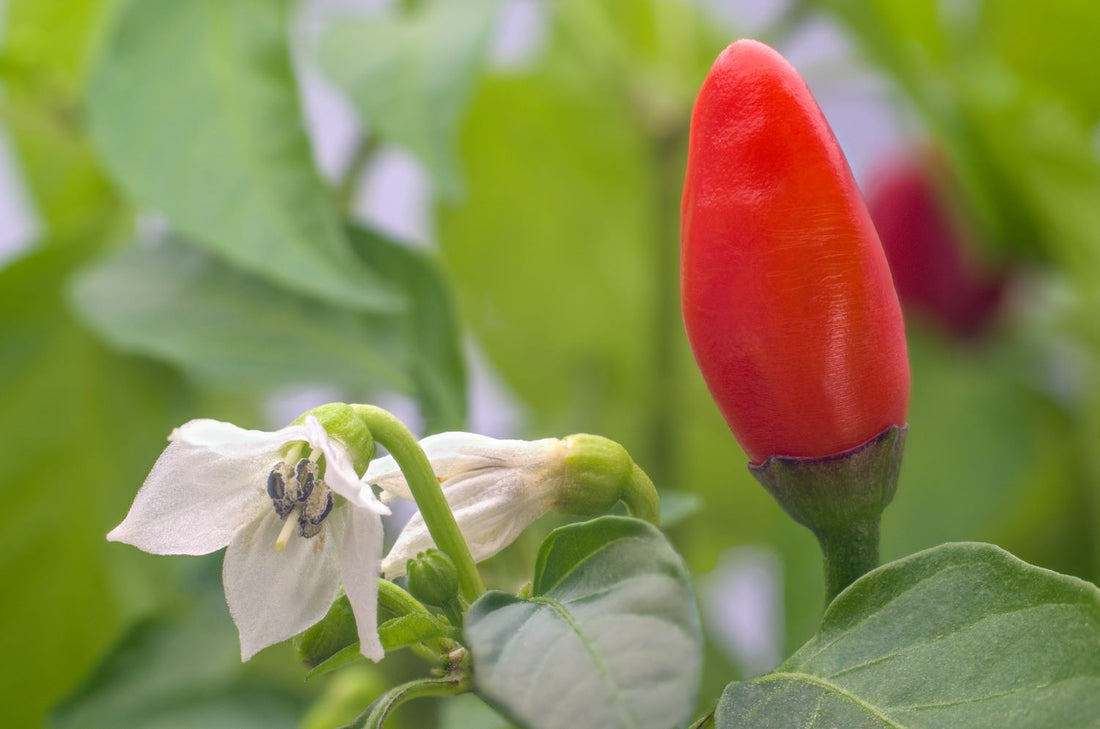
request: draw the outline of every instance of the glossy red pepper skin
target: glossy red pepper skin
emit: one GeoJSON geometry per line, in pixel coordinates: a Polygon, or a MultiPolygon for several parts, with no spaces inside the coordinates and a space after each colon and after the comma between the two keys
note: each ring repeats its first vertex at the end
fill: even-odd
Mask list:
{"type": "Polygon", "coordinates": [[[835,137],[801,76],[779,53],[760,43],[744,39],[731,45],[718,57],[700,91],[693,112],[681,224],[681,295],[684,321],[693,352],[709,388],[729,426],[752,461],[758,464],[771,456],[826,457],[857,447],[893,425],[904,426],[909,394],[909,371],[902,316],[887,262],[866,207],[835,137]]]}

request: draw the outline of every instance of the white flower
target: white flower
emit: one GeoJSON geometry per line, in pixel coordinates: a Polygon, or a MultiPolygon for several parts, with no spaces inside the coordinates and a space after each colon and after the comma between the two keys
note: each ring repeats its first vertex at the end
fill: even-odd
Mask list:
{"type": "Polygon", "coordinates": [[[376,661],[384,655],[376,625],[378,578],[382,546],[381,514],[390,512],[357,478],[345,446],[331,439],[316,417],[308,416],[304,423],[269,432],[242,429],[225,422],[195,419],[176,429],[139,492],[125,520],[108,534],[108,540],[126,542],[153,554],[206,554],[227,546],[223,569],[224,588],[230,611],[239,631],[243,661],[263,648],[292,637],[318,622],[326,613],[343,585],[357,620],[362,654],[376,661]],[[317,461],[324,455],[323,480],[317,461]]]}
{"type": "MultiPolygon", "coordinates": [[[[426,437],[420,443],[442,485],[444,494],[475,561],[479,562],[493,556],[516,539],[527,526],[556,507],[566,475],[564,466],[567,447],[564,441],[552,438],[534,441],[499,440],[471,433],[451,432],[426,437]]],[[[421,515],[417,513],[410,520],[381,565],[387,579],[405,575],[406,561],[434,545],[421,515]]],[[[383,500],[389,503],[394,497],[413,499],[407,483],[392,456],[373,460],[362,480],[384,489],[383,500]]]]}

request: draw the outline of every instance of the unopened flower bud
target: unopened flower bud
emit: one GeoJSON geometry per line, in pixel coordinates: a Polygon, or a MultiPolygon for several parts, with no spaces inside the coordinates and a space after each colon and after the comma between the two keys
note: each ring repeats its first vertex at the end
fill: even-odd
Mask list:
{"type": "Polygon", "coordinates": [[[452,560],[440,550],[433,548],[422,552],[407,562],[408,590],[416,599],[430,606],[442,607],[453,601],[458,592],[458,579],[457,570],[452,560]]]}
{"type": "MultiPolygon", "coordinates": [[[[441,433],[420,441],[475,561],[487,560],[513,542],[525,528],[542,516],[553,511],[589,517],[607,512],[618,501],[622,500],[631,515],[658,525],[659,521],[659,500],[655,487],[622,446],[603,437],[580,434],[561,439],[548,438],[535,441],[499,440],[471,433],[441,433]]],[[[382,564],[387,578],[402,576],[409,558],[434,544],[421,515],[413,515],[382,564]]],[[[383,501],[411,497],[410,487],[391,456],[374,460],[362,480],[384,490],[383,501]]]]}

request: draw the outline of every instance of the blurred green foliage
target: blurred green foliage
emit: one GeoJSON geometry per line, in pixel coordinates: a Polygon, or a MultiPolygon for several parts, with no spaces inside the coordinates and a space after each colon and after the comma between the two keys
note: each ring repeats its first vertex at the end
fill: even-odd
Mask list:
{"type": "MultiPolygon", "coordinates": [[[[485,0],[456,11],[446,0],[405,4],[371,20],[330,18],[315,45],[289,43],[296,4],[283,0],[8,0],[0,56],[0,117],[43,230],[32,251],[0,269],[0,433],[14,449],[0,479],[9,518],[0,540],[8,725],[36,726],[68,696],[53,722],[60,727],[221,725],[328,726],[349,718],[410,665],[358,666],[300,685],[305,669],[278,672],[284,690],[276,701],[254,677],[265,665],[231,666],[232,631],[208,650],[187,638],[206,603],[179,599],[189,584],[176,563],[105,542],[173,426],[193,417],[219,417],[256,428],[265,398],[292,384],[329,385],[360,401],[392,391],[416,398],[429,430],[461,428],[467,413],[463,336],[472,337],[527,415],[526,436],[592,431],[622,442],[661,487],[699,494],[705,506],[672,528],[672,537],[701,581],[730,547],[755,543],[776,550],[782,565],[786,652],[810,636],[821,613],[819,555],[810,534],[789,520],[755,483],[692,363],[678,314],[678,205],[691,101],[715,54],[742,31],[690,0],[543,0],[542,37],[528,63],[497,69],[488,51],[502,3],[485,0]],[[442,262],[354,223],[349,194],[381,143],[404,147],[423,165],[436,193],[431,214],[442,262]],[[314,166],[294,61],[316,64],[349,99],[365,128],[343,180],[325,181],[314,166]],[[162,702],[157,681],[178,684],[171,654],[193,647],[196,680],[162,702]],[[148,656],[150,676],[132,678],[134,656],[148,656]]],[[[886,75],[901,113],[942,151],[960,186],[954,211],[972,225],[983,252],[1015,273],[1014,296],[997,327],[980,342],[952,342],[918,324],[910,329],[913,388],[909,443],[901,486],[883,524],[885,559],[958,538],[994,540],[1028,561],[1095,580],[1100,570],[1100,196],[1097,7],[1085,1],[944,3],[927,0],[797,1],[761,36],[781,48],[807,21],[835,23],[852,43],[858,60],[886,75]]],[[[737,671],[712,640],[701,700],[712,700],[737,671]]],[[[472,701],[439,715],[447,729],[488,725],[483,706],[472,701]]],[[[394,725],[425,726],[434,712],[431,705],[398,711],[394,725]]],[[[517,560],[502,554],[492,573],[508,587],[517,560]]]]}

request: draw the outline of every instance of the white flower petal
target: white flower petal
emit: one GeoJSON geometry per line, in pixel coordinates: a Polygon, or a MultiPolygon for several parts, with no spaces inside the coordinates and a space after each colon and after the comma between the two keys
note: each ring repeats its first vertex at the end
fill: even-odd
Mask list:
{"type": "Polygon", "coordinates": [[[385,656],[377,628],[378,586],[383,539],[383,528],[380,516],[374,511],[348,507],[348,525],[342,537],[340,556],[342,581],[356,620],[362,654],[376,663],[385,656]]]}
{"type": "MultiPolygon", "coordinates": [[[[425,437],[420,443],[432,466],[434,472],[441,481],[447,481],[462,473],[491,468],[521,468],[547,460],[550,453],[561,445],[558,439],[550,438],[533,441],[496,439],[474,433],[458,432],[447,432],[425,437]]],[[[364,483],[377,485],[391,496],[383,495],[383,501],[388,503],[395,497],[412,500],[412,496],[404,477],[391,455],[373,460],[362,479],[364,483]]]]}
{"type": "Polygon", "coordinates": [[[197,419],[189,422],[175,429],[169,437],[170,441],[184,443],[208,449],[226,455],[248,456],[266,453],[275,455],[281,446],[292,441],[305,441],[308,429],[301,425],[294,425],[272,432],[244,429],[230,423],[209,419],[197,419]]]}
{"type": "Polygon", "coordinates": [[[292,535],[283,550],[276,550],[275,544],[284,523],[271,511],[242,530],[228,546],[223,567],[223,580],[227,602],[240,635],[242,660],[247,660],[263,648],[293,637],[322,619],[337,596],[340,580],[339,553],[346,521],[346,507],[334,511],[327,519],[321,534],[311,539],[303,539],[296,533],[292,535]]]}
{"type": "Polygon", "coordinates": [[[266,481],[275,455],[269,454],[231,457],[184,442],[172,442],[159,457],[138,493],[125,520],[107,535],[108,540],[129,543],[147,552],[158,554],[205,554],[225,547],[244,526],[260,517],[265,509],[274,513],[266,493],[266,481]]]}
{"type": "MultiPolygon", "coordinates": [[[[552,479],[531,477],[531,473],[520,470],[487,469],[445,483],[444,493],[476,563],[493,556],[509,545],[534,521],[551,510],[557,487],[552,479]]],[[[407,561],[422,551],[435,546],[420,512],[412,516],[382,563],[383,573],[389,579],[405,575],[407,561]]]]}
{"type": "Polygon", "coordinates": [[[306,417],[305,426],[307,441],[313,448],[323,452],[326,460],[324,481],[334,491],[356,506],[368,509],[382,515],[388,515],[391,510],[379,501],[371,489],[357,478],[349,455],[345,446],[330,438],[328,434],[317,418],[311,415],[306,417]]]}

